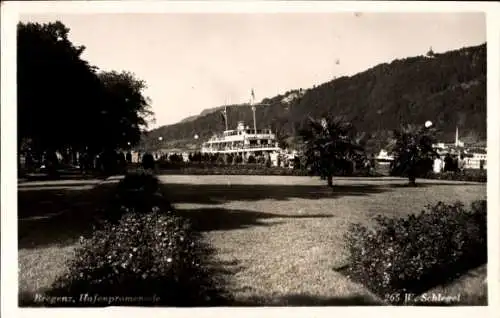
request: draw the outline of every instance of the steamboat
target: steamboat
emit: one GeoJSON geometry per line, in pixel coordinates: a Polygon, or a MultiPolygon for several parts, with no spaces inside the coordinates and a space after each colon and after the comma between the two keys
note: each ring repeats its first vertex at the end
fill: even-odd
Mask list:
{"type": "Polygon", "coordinates": [[[265,105],[253,103],[254,96],[252,89],[252,98],[250,103],[253,113],[253,130],[242,121],[238,121],[236,129],[228,130],[227,111],[227,107],[222,111],[222,115],[225,121],[226,130],[220,134],[214,136],[202,144],[201,152],[207,154],[239,154],[245,156],[256,156],[277,155],[283,151],[279,146],[276,136],[271,129],[257,129],[255,111],[257,105],[265,105]]]}

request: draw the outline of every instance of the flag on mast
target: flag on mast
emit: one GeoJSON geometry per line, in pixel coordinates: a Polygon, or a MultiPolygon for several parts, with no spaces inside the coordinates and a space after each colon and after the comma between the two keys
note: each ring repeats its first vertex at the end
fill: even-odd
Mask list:
{"type": "Polygon", "coordinates": [[[252,104],[253,104],[255,97],[254,90],[252,87],[251,94],[252,104]]]}

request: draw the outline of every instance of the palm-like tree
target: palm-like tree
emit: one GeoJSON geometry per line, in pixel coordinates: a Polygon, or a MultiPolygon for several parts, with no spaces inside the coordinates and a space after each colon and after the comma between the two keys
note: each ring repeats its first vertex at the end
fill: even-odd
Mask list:
{"type": "Polygon", "coordinates": [[[309,117],[309,122],[306,128],[300,131],[304,147],[303,152],[306,158],[305,165],[311,168],[312,171],[327,179],[329,187],[333,185],[333,177],[335,170],[344,166],[347,160],[358,152],[362,151],[362,147],[355,143],[355,129],[351,124],[339,118],[334,118],[330,117],[317,120],[309,117]]]}
{"type": "Polygon", "coordinates": [[[418,176],[419,172],[430,159],[437,154],[431,145],[434,143],[436,130],[434,128],[418,127],[414,125],[408,125],[398,130],[394,131],[394,137],[392,147],[392,151],[394,155],[394,169],[397,169],[398,173],[408,176],[410,186],[416,186],[416,177],[418,176]]]}

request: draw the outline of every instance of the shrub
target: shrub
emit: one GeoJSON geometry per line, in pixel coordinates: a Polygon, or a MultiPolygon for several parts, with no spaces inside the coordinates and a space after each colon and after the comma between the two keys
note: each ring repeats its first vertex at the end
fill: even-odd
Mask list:
{"type": "Polygon", "coordinates": [[[210,249],[203,244],[199,235],[192,231],[189,223],[183,219],[165,211],[153,211],[149,214],[137,213],[126,213],[117,224],[105,223],[102,228],[96,230],[91,237],[82,240],[82,245],[76,251],[75,257],[69,264],[69,272],[58,279],[54,284],[50,296],[74,297],[77,306],[133,305],[194,306],[213,304],[220,300],[216,281],[212,277],[207,265],[210,249]],[[84,300],[84,295],[101,297],[102,302],[92,303],[84,300]]]}
{"type": "Polygon", "coordinates": [[[140,172],[132,173],[126,175],[123,180],[121,180],[118,186],[118,190],[125,191],[129,190],[132,191],[140,191],[144,193],[153,193],[159,190],[159,182],[157,178],[153,175],[144,171],[140,172]]]}
{"type": "Polygon", "coordinates": [[[173,163],[179,163],[183,162],[183,158],[182,155],[178,154],[171,154],[168,158],[169,161],[173,163]]]}
{"type": "Polygon", "coordinates": [[[149,213],[154,207],[158,207],[163,211],[168,211],[172,210],[172,206],[165,198],[164,194],[161,190],[158,179],[154,175],[144,172],[138,172],[126,175],[124,179],[119,182],[115,195],[110,201],[108,205],[103,211],[102,218],[111,222],[115,222],[119,220],[123,214],[127,211],[138,213],[149,213]]]}
{"type": "MultiPolygon", "coordinates": [[[[387,295],[403,295],[403,293],[420,293],[441,281],[446,282],[467,270],[485,263],[487,254],[486,241],[486,201],[478,201],[473,203],[469,211],[465,210],[462,204],[447,205],[441,202],[434,206],[428,206],[427,211],[423,211],[418,215],[411,215],[406,218],[394,219],[380,216],[376,217],[376,226],[371,229],[360,224],[352,225],[345,238],[348,252],[348,259],[347,274],[355,280],[364,283],[372,290],[383,297],[387,295]]],[[[393,302],[403,301],[403,296],[386,300],[393,302]]]]}

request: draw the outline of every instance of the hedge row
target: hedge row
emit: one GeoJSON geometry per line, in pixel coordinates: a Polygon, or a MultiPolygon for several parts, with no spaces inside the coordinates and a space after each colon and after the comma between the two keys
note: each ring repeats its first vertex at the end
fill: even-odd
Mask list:
{"type": "Polygon", "coordinates": [[[441,202],[434,206],[429,206],[418,215],[411,215],[406,218],[395,219],[379,216],[375,219],[377,224],[373,229],[360,224],[352,225],[345,238],[348,254],[348,265],[345,270],[348,276],[364,284],[370,289],[391,303],[400,304],[404,301],[404,295],[410,293],[419,294],[440,283],[444,283],[455,278],[470,269],[486,263],[487,258],[486,207],[486,200],[474,202],[468,211],[461,203],[447,205],[441,202]]]}
{"type": "MultiPolygon", "coordinates": [[[[81,238],[81,245],[76,251],[74,259],[69,262],[69,272],[57,280],[48,295],[60,297],[72,297],[71,306],[195,306],[206,306],[219,305],[225,298],[220,287],[224,285],[210,266],[212,250],[192,228],[189,222],[175,213],[160,191],[156,177],[144,173],[126,176],[120,183],[115,197],[110,203],[104,214],[105,218],[96,228],[91,237],[81,238]]],[[[62,306],[59,303],[50,305],[62,306]]]]}
{"type": "MultiPolygon", "coordinates": [[[[157,165],[158,170],[164,173],[172,174],[191,175],[260,175],[303,176],[313,176],[314,174],[307,170],[303,169],[293,169],[281,167],[268,167],[258,164],[244,164],[232,165],[205,163],[161,163],[157,165]]],[[[381,176],[381,174],[374,172],[368,172],[363,170],[359,170],[351,174],[347,175],[338,172],[333,175],[338,176],[369,177],[381,176]]]]}
{"type": "Polygon", "coordinates": [[[425,178],[432,179],[458,181],[476,182],[487,183],[487,170],[471,169],[472,170],[467,170],[456,172],[445,172],[437,174],[433,173],[428,174],[425,178]]]}

